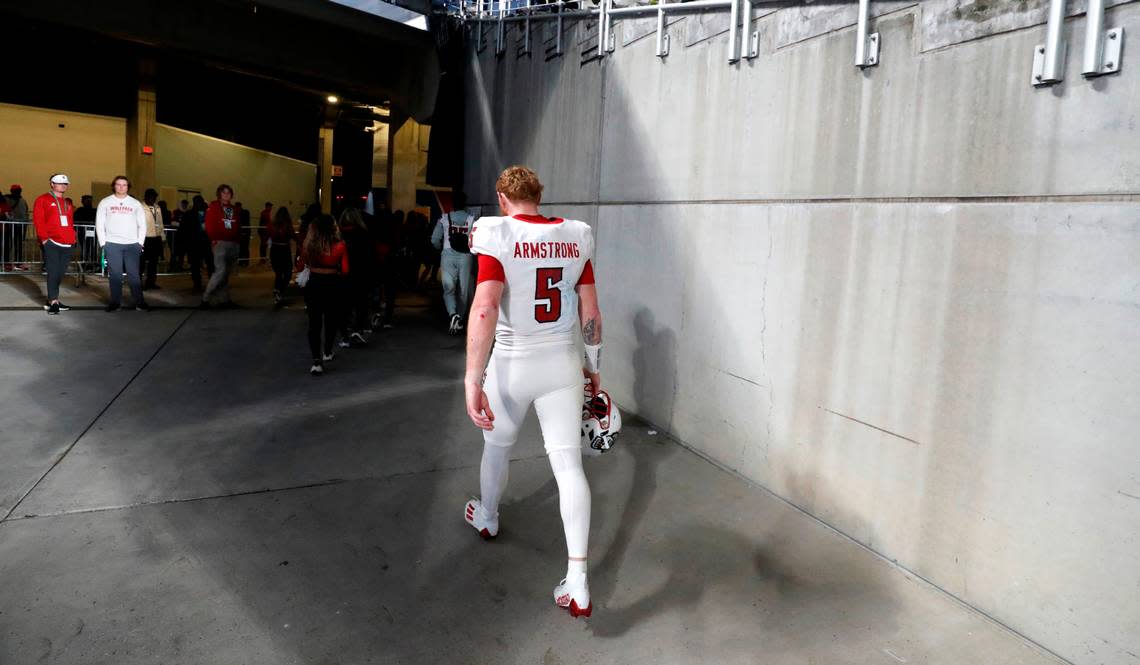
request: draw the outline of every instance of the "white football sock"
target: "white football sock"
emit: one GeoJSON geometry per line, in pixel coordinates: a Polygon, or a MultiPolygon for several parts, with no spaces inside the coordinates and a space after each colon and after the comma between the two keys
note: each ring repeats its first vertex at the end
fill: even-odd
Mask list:
{"type": "Polygon", "coordinates": [[[581,462],[581,453],[579,448],[550,451],[549,456],[552,469],[558,486],[560,510],[564,525],[568,556],[581,560],[570,563],[581,565],[580,574],[584,576],[588,546],[588,536],[591,513],[591,495],[581,462]]]}

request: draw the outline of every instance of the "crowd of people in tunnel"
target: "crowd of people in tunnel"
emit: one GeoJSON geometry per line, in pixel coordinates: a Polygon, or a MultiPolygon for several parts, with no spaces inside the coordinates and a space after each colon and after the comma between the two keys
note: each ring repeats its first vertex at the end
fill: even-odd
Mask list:
{"type": "MultiPolygon", "coordinates": [[[[320,375],[335,346],[365,345],[375,328],[391,328],[398,289],[421,290],[439,278],[440,252],[444,254],[443,290],[451,334],[458,334],[470,303],[475,264],[469,260],[461,264],[451,257],[467,251],[468,215],[463,211],[448,213],[434,225],[423,213],[373,208],[370,196],[363,207],[344,206],[337,218],[323,213],[319,204],[309,204],[295,220],[288,207],[266,202],[257,229],[260,253],[274,273],[272,292],[274,307],[282,307],[292,284],[315,286],[302,291],[309,314],[314,363],[311,372],[320,375]],[[448,234],[451,243],[443,246],[440,234],[448,234]]],[[[49,180],[49,192],[37,198],[31,227],[40,246],[49,288],[44,309],[51,315],[71,309],[58,300],[60,282],[78,247],[93,246],[103,256],[110,286],[106,312],[122,309],[123,281],[129,284],[132,308],[150,311],[142,291],[161,288],[156,277],[167,246],[170,250],[169,270],[189,270],[193,293],[200,295],[199,309],[235,308],[228,285],[239,264],[247,263],[252,232],[248,211],[235,201],[233,186],[219,184],[211,203],[199,194],[170,211],[154,189],[147,189],[141,202],[130,195],[131,181],[121,174],[112,180],[113,193],[94,206],[92,196],[83,196],[79,209],[66,194],[70,184],[66,174],[56,173],[49,180]]],[[[0,210],[9,220],[22,213],[22,188],[16,185],[0,210]]]]}

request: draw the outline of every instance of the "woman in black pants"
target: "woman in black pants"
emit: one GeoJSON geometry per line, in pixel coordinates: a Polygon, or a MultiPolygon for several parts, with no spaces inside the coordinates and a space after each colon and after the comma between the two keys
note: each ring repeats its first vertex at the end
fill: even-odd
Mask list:
{"type": "Polygon", "coordinates": [[[323,375],[325,362],[332,360],[335,337],[342,314],[340,305],[345,277],[349,271],[348,254],[332,215],[322,214],[310,223],[302,247],[300,261],[310,269],[310,276],[304,288],[304,294],[308,317],[308,341],[313,360],[310,373],[315,376],[323,375]],[[324,333],[322,350],[322,329],[324,333]]]}
{"type": "Polygon", "coordinates": [[[346,297],[344,317],[342,322],[340,346],[345,347],[351,344],[364,345],[368,342],[363,334],[370,331],[370,297],[371,259],[374,253],[368,230],[358,209],[350,207],[342,211],[339,226],[353,270],[346,280],[346,297]]]}
{"type": "Polygon", "coordinates": [[[270,264],[275,274],[275,278],[273,291],[275,306],[280,306],[283,301],[283,295],[289,283],[292,274],[293,260],[293,255],[290,243],[296,241],[296,235],[290,213],[285,206],[279,206],[267,230],[270,264]]]}

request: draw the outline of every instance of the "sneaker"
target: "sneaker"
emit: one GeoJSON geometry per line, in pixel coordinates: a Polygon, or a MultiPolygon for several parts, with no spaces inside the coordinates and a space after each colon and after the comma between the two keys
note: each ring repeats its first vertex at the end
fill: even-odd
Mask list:
{"type": "Polygon", "coordinates": [[[466,522],[474,528],[484,540],[494,539],[498,534],[499,530],[498,513],[491,519],[486,518],[481,502],[477,499],[471,499],[466,503],[464,516],[466,522]]]}
{"type": "Polygon", "coordinates": [[[314,363],[311,367],[309,371],[312,376],[319,376],[324,373],[323,366],[318,363],[314,363]]]}
{"type": "Polygon", "coordinates": [[[334,352],[330,352],[323,355],[323,361],[326,362],[333,360],[334,356],[334,352]]]}
{"type": "Polygon", "coordinates": [[[364,337],[360,332],[353,332],[350,336],[350,341],[355,342],[361,345],[367,345],[367,341],[364,337]]]}
{"type": "Polygon", "coordinates": [[[107,305],[104,309],[104,311],[109,313],[114,312],[120,309],[120,304],[116,303],[112,303],[107,305]]]}
{"type": "Polygon", "coordinates": [[[450,335],[455,335],[459,332],[460,328],[460,318],[457,314],[451,316],[448,331],[450,335]]]}
{"type": "Polygon", "coordinates": [[[59,303],[53,303],[47,306],[46,310],[49,315],[58,315],[61,310],[59,303]]]}
{"type": "Polygon", "coordinates": [[[56,305],[57,306],[59,311],[70,311],[71,307],[68,306],[61,302],[57,302],[56,305]]]}
{"type": "Polygon", "coordinates": [[[141,302],[135,306],[136,311],[151,311],[152,307],[144,301],[145,302],[141,302]]]}
{"type": "Polygon", "coordinates": [[[554,589],[553,594],[556,605],[568,609],[572,617],[589,617],[592,612],[592,606],[585,574],[577,574],[574,580],[565,579],[554,589]]]}
{"type": "Polygon", "coordinates": [[[342,339],[337,342],[337,346],[340,348],[348,348],[351,346],[350,342],[344,339],[342,339]]]}

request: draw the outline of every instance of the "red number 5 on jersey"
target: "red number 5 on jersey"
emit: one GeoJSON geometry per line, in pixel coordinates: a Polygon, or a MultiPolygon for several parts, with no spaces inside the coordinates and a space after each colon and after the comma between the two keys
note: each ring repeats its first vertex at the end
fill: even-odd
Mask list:
{"type": "Polygon", "coordinates": [[[561,315],[561,306],[562,302],[561,291],[554,285],[562,281],[563,275],[563,267],[555,268],[538,268],[536,276],[535,307],[535,319],[540,323],[549,323],[557,321],[561,315]]]}

